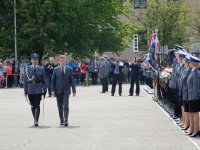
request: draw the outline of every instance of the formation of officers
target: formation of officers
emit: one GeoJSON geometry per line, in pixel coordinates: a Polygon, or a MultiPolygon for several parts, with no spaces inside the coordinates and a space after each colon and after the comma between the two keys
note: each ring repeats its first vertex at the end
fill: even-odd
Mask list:
{"type": "Polygon", "coordinates": [[[173,51],[175,57],[173,58],[172,71],[172,76],[169,82],[170,101],[174,104],[174,118],[179,126],[180,126],[182,130],[184,130],[186,135],[193,137],[195,137],[200,134],[199,133],[199,122],[200,100],[200,74],[199,67],[200,59],[197,57],[189,53],[181,47],[176,47],[173,51]]]}

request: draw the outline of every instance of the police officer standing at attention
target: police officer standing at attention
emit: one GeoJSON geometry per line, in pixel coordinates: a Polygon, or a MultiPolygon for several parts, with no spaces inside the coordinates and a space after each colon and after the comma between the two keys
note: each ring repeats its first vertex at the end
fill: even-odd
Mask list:
{"type": "Polygon", "coordinates": [[[131,86],[129,92],[130,95],[128,96],[133,96],[134,88],[134,82],[136,85],[136,96],[139,96],[140,90],[139,82],[140,72],[141,68],[137,62],[136,58],[131,65],[130,67],[131,69],[131,86]]]}
{"type": "Polygon", "coordinates": [[[47,89],[47,85],[45,80],[45,76],[44,69],[40,66],[39,65],[39,55],[35,53],[31,55],[31,62],[32,64],[28,67],[25,68],[24,85],[24,93],[26,97],[28,96],[30,103],[33,116],[34,120],[34,126],[37,127],[38,125],[39,118],[40,112],[40,102],[42,98],[42,94],[45,97],[47,89]]]}

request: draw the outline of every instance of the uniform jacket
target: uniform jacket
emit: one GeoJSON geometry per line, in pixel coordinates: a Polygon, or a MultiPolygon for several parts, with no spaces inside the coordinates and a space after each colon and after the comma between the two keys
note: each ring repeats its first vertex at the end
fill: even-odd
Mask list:
{"type": "Polygon", "coordinates": [[[181,90],[180,89],[182,98],[185,102],[185,100],[188,100],[188,89],[187,80],[191,72],[191,68],[187,68],[184,73],[182,77],[182,81],[181,90]]]}
{"type": "Polygon", "coordinates": [[[34,68],[31,64],[31,66],[29,66],[25,68],[24,83],[24,92],[28,94],[41,94],[45,91],[47,91],[47,86],[45,78],[45,74],[44,69],[40,66],[36,65],[38,66],[36,68],[34,72],[34,68]]]}
{"type": "Polygon", "coordinates": [[[188,88],[188,100],[200,100],[200,73],[198,69],[196,67],[194,70],[193,68],[187,80],[188,88]]]}

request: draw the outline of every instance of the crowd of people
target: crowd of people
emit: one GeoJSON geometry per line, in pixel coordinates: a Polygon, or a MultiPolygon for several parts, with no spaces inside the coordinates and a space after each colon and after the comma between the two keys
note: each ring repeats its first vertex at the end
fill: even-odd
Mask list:
{"type": "MultiPolygon", "coordinates": [[[[144,58],[137,59],[135,58],[132,63],[127,60],[123,60],[111,58],[107,57],[108,56],[104,56],[99,58],[93,59],[86,59],[84,60],[76,59],[69,61],[65,64],[72,69],[74,74],[74,77],[76,85],[85,85],[86,79],[86,72],[89,76],[90,84],[94,85],[102,83],[103,86],[102,93],[108,91],[108,84],[112,84],[114,82],[113,88],[112,95],[114,95],[115,88],[117,81],[120,82],[120,90],[122,82],[131,83],[130,95],[133,95],[133,86],[135,82],[136,84],[137,90],[136,94],[139,95],[139,80],[141,84],[150,84],[150,87],[152,87],[152,77],[145,68],[142,64],[144,58]],[[114,69],[117,61],[120,66],[119,72],[114,69]],[[132,67],[134,63],[137,67],[132,67]],[[115,75],[120,74],[121,75],[115,75]]],[[[7,88],[16,87],[23,87],[23,83],[25,68],[30,65],[30,60],[17,61],[16,63],[14,59],[8,59],[4,60],[0,60],[0,88],[5,88],[7,79],[7,88]]],[[[49,92],[49,96],[51,96],[51,88],[50,83],[54,68],[58,65],[57,57],[48,57],[50,58],[45,58],[41,61],[41,65],[45,71],[46,81],[48,85],[49,92]]]]}

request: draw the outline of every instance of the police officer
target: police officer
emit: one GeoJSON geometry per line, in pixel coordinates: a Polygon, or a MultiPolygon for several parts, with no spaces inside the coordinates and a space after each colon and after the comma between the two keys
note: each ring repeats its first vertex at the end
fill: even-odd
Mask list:
{"type": "Polygon", "coordinates": [[[189,110],[190,126],[187,131],[188,135],[190,135],[192,137],[196,137],[199,133],[199,120],[200,102],[200,71],[198,69],[198,63],[200,63],[200,59],[196,57],[192,56],[190,56],[190,64],[189,64],[192,69],[192,70],[187,80],[188,88],[188,94],[189,110]]]}
{"type": "Polygon", "coordinates": [[[25,68],[24,85],[24,93],[27,98],[27,95],[30,102],[32,113],[34,120],[34,126],[37,127],[38,125],[39,118],[40,112],[40,102],[42,98],[42,94],[45,97],[47,89],[47,85],[45,79],[45,74],[44,69],[40,66],[39,65],[39,55],[35,53],[31,55],[31,61],[32,65],[29,65],[31,66],[25,68]]]}
{"type": "Polygon", "coordinates": [[[100,58],[101,62],[99,68],[99,75],[98,73],[100,80],[101,78],[102,88],[102,92],[100,93],[105,93],[107,90],[106,85],[107,87],[107,80],[106,82],[107,78],[107,67],[105,62],[105,58],[103,57],[100,58]]]}
{"type": "Polygon", "coordinates": [[[139,96],[140,90],[139,82],[140,72],[141,68],[137,62],[136,58],[131,65],[131,84],[129,92],[130,95],[128,96],[133,96],[134,88],[134,84],[136,84],[136,96],[139,96]]]}
{"type": "Polygon", "coordinates": [[[183,101],[184,110],[183,114],[184,118],[182,119],[184,119],[182,128],[183,130],[187,130],[189,127],[189,115],[188,110],[189,112],[188,97],[188,93],[187,95],[188,91],[187,93],[189,87],[188,86],[187,82],[188,76],[189,76],[191,72],[191,68],[189,67],[190,57],[188,53],[185,58],[185,59],[184,63],[186,68],[182,74],[181,77],[180,93],[180,94],[183,101]]]}

